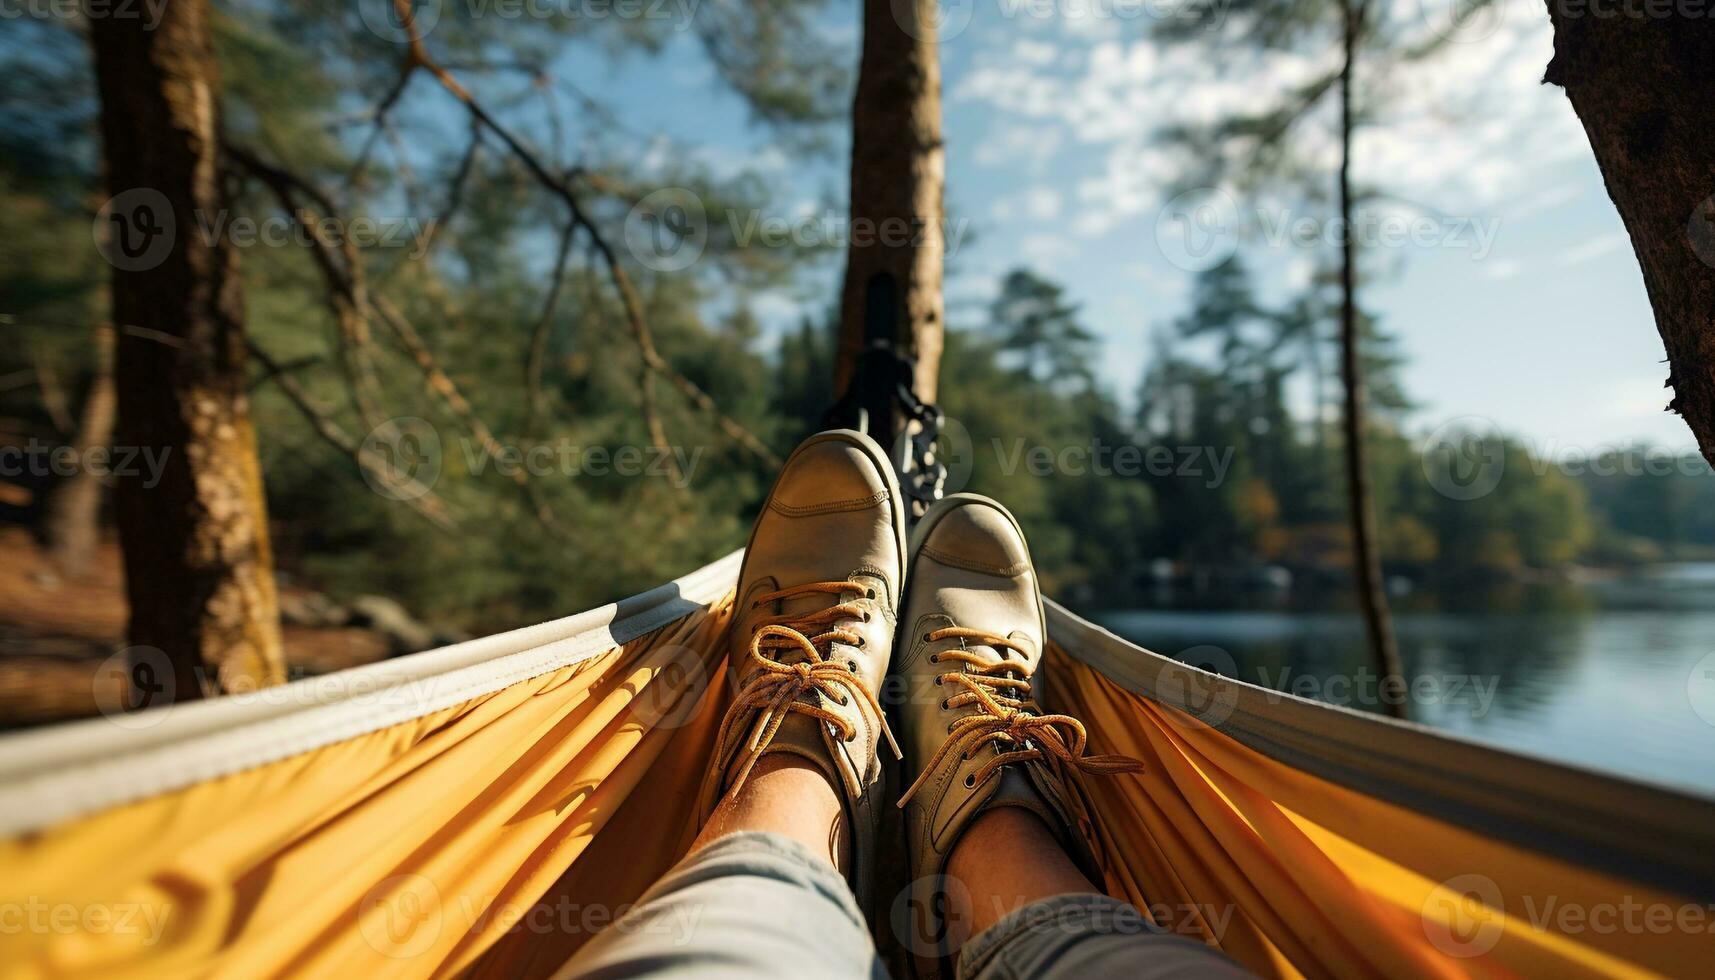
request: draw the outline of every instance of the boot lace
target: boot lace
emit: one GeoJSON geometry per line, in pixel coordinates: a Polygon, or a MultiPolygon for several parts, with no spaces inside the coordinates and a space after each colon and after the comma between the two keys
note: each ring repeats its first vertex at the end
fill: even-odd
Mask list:
{"type": "MultiPolygon", "coordinates": [[[[869,620],[870,614],[853,600],[804,613],[779,615],[762,619],[752,635],[748,657],[762,671],[736,695],[732,717],[739,718],[753,710],[759,712],[743,750],[744,760],[726,795],[738,792],[790,713],[805,714],[831,726],[840,738],[848,743],[857,737],[856,725],[840,714],[802,696],[814,691],[843,708],[855,698],[870,712],[897,758],[901,754],[878,700],[857,677],[855,661],[835,660],[830,647],[836,642],[863,647],[864,637],[836,624],[851,619],[869,620]]],[[[874,590],[862,583],[849,581],[808,583],[767,593],[752,601],[752,610],[773,602],[820,594],[874,598],[874,590]]]]}
{"type": "Polygon", "coordinates": [[[1045,714],[1030,697],[1030,674],[1024,662],[1008,660],[1009,650],[1025,658],[1027,651],[1019,642],[982,630],[952,626],[932,631],[926,638],[928,642],[957,639],[991,647],[1001,655],[995,662],[968,648],[950,649],[933,654],[932,661],[962,663],[967,669],[940,673],[936,685],[954,684],[965,688],[944,700],[943,708],[957,708],[975,704],[982,709],[954,721],[944,742],[897,804],[903,808],[952,752],[968,762],[984,744],[994,743],[999,751],[966,780],[968,788],[986,781],[1005,765],[1035,760],[1054,763],[1083,773],[1098,774],[1142,771],[1142,762],[1123,755],[1086,755],[1087,731],[1081,721],[1066,714],[1045,714]]]}

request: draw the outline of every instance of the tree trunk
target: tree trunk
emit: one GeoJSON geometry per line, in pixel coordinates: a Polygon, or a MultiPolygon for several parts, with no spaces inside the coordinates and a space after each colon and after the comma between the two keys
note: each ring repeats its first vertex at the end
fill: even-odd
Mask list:
{"type": "MultiPolygon", "coordinates": [[[[103,484],[102,474],[81,465],[49,498],[43,527],[50,562],[59,575],[75,581],[85,573],[98,543],[103,484]]],[[[116,402],[113,366],[114,350],[114,332],[111,324],[103,323],[95,328],[93,339],[95,351],[95,372],[83,405],[74,447],[78,460],[88,460],[92,451],[108,447],[112,441],[116,402]]]]}
{"type": "Polygon", "coordinates": [[[914,384],[916,395],[926,402],[935,399],[944,325],[942,286],[944,252],[943,227],[944,148],[941,126],[936,0],[864,0],[862,54],[853,107],[850,238],[842,301],[834,390],[843,395],[852,382],[860,356],[872,337],[890,339],[901,353],[915,359],[914,384]]]}
{"type": "Polygon", "coordinates": [[[117,329],[118,447],[153,454],[160,463],[158,477],[142,465],[116,476],[116,510],[125,563],[132,644],[161,649],[174,669],[169,697],[181,699],[278,683],[284,675],[266,510],[245,388],[241,282],[231,244],[202,235],[198,216],[210,221],[225,207],[218,174],[218,84],[206,0],[177,0],[162,7],[153,31],[138,18],[92,17],[89,22],[95,58],[106,176],[116,198],[110,205],[113,318],[117,329]]]}
{"type": "Polygon", "coordinates": [[[73,428],[68,399],[55,367],[40,350],[32,356],[41,405],[59,434],[70,434],[73,428]]]}
{"type": "Polygon", "coordinates": [[[1317,333],[1319,319],[1312,319],[1307,344],[1312,383],[1314,455],[1317,478],[1320,484],[1326,486],[1329,475],[1328,440],[1326,421],[1326,410],[1329,404],[1327,393],[1327,372],[1319,337],[1317,333]]]}
{"type": "Polygon", "coordinates": [[[1704,457],[1715,465],[1715,24],[1703,12],[1676,5],[1654,11],[1655,16],[1596,16],[1596,8],[1548,3],[1555,34],[1554,53],[1543,80],[1563,88],[1586,131],[1608,191],[1629,233],[1669,362],[1668,383],[1675,393],[1668,407],[1685,417],[1704,457]]]}
{"type": "Polygon", "coordinates": [[[1343,35],[1344,57],[1339,83],[1341,152],[1338,177],[1338,194],[1343,233],[1341,264],[1341,365],[1344,384],[1344,446],[1355,580],[1370,648],[1382,680],[1383,706],[1390,715],[1402,718],[1408,715],[1404,701],[1403,673],[1382,579],[1373,496],[1367,467],[1365,403],[1357,309],[1356,282],[1357,243],[1354,234],[1350,162],[1354,120],[1352,107],[1353,75],[1365,9],[1363,0],[1346,0],[1343,35]]]}

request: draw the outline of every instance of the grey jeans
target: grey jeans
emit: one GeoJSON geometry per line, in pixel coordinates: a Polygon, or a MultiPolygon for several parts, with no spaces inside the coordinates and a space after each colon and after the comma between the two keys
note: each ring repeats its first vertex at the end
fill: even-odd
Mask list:
{"type": "MultiPolygon", "coordinates": [[[[629,912],[595,937],[559,971],[559,978],[667,977],[676,980],[727,978],[889,977],[849,886],[832,866],[790,838],[746,831],[728,836],[688,856],[660,879],[629,912]]],[[[1101,894],[1062,895],[1020,909],[970,941],[959,955],[961,980],[992,980],[1116,978],[1252,977],[1227,957],[1203,944],[1162,932],[1134,907],[1101,894]]]]}

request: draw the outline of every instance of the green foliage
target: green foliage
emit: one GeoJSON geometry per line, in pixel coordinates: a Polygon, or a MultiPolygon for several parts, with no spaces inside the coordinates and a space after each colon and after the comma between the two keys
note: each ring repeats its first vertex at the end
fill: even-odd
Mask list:
{"type": "Polygon", "coordinates": [[[1019,361],[1023,377],[1037,385],[1053,379],[1058,387],[1087,388],[1093,381],[1090,363],[1096,337],[1077,322],[1078,307],[1066,300],[1062,286],[1037,276],[1026,268],[1012,270],[1002,281],[999,292],[991,305],[990,316],[1001,349],[1019,361]]]}
{"type": "Polygon", "coordinates": [[[1563,463],[1559,469],[1577,480],[1600,518],[1592,548],[1605,560],[1628,563],[1659,558],[1705,559],[1715,551],[1715,507],[1710,507],[1710,487],[1715,477],[1706,461],[1694,453],[1670,453],[1645,444],[1611,448],[1587,458],[1580,457],[1563,463]]]}
{"type": "MultiPolygon", "coordinates": [[[[421,418],[434,433],[433,498],[458,525],[450,532],[382,492],[257,368],[253,403],[279,562],[284,573],[337,595],[389,594],[438,625],[490,631],[569,612],[653,586],[740,545],[773,474],[663,377],[649,380],[614,284],[586,234],[578,235],[551,314],[547,304],[565,212],[489,134],[473,158],[463,117],[428,76],[416,76],[391,119],[407,139],[369,138],[370,112],[398,78],[400,50],[364,28],[354,6],[329,0],[282,0],[226,10],[217,24],[229,138],[323,187],[345,218],[432,217],[459,200],[426,255],[410,247],[359,247],[370,294],[400,309],[469,407],[458,412],[378,318],[368,319],[381,415],[421,418]],[[672,450],[680,475],[654,457],[644,384],[672,450]],[[526,367],[538,328],[545,340],[539,410],[533,413],[526,367]],[[501,443],[499,456],[476,438],[473,417],[501,443]],[[627,453],[644,472],[615,472],[627,453]],[[507,472],[527,466],[526,491],[507,472]]],[[[1338,292],[1327,268],[1279,307],[1261,302],[1237,259],[1198,277],[1190,310],[1160,335],[1133,412],[1094,381],[1095,336],[1061,286],[1026,268],[1010,272],[981,324],[948,333],[940,387],[956,486],[1002,499],[1022,520],[1049,592],[1076,603],[1124,603],[1157,558],[1212,569],[1268,563],[1335,571],[1347,563],[1337,433],[1288,409],[1294,384],[1322,389],[1338,292]]],[[[547,90],[541,70],[569,44],[607,58],[650,57],[667,41],[660,24],[569,22],[526,33],[452,4],[430,40],[438,56],[472,64],[473,87],[557,171],[579,167],[603,179],[578,182],[596,226],[619,248],[657,347],[676,370],[780,454],[818,426],[831,397],[834,324],[807,319],[771,346],[746,300],[754,288],[796,281],[819,250],[759,248],[714,219],[705,259],[688,272],[655,275],[623,254],[624,215],[659,181],[693,189],[712,215],[761,210],[772,190],[754,175],[717,176],[685,163],[642,174],[593,98],[565,141],[542,122],[547,90]]],[[[1667,479],[1568,475],[1505,443],[1506,476],[1491,494],[1466,502],[1436,494],[1400,425],[1408,406],[1389,339],[1365,317],[1366,366],[1377,422],[1370,437],[1385,555],[1392,571],[1426,575],[1507,574],[1592,558],[1671,555],[1687,541],[1715,547],[1708,473],[1667,479]]],[[[91,246],[91,222],[99,205],[93,96],[83,40],[73,31],[23,21],[0,70],[0,285],[16,343],[0,351],[0,374],[51,365],[72,381],[86,367],[89,326],[105,315],[105,267],[91,246]]],[[[696,27],[720,78],[746,99],[758,121],[814,144],[847,93],[840,61],[799,36],[817,2],[763,0],[722,9],[696,27]]],[[[303,245],[289,241],[242,251],[248,330],[326,418],[355,442],[371,433],[357,405],[324,277],[303,245]]],[[[229,174],[235,218],[280,219],[280,205],[256,181],[229,174]]],[[[5,416],[52,435],[33,390],[0,391],[5,416]]],[[[1279,116],[1237,121],[1233,132],[1264,136],[1279,116]]],[[[1310,6],[1285,3],[1283,32],[1310,6]]]]}
{"type": "MultiPolygon", "coordinates": [[[[1140,392],[1139,434],[1159,445],[1232,447],[1237,451],[1225,480],[1212,487],[1177,478],[1153,481],[1160,514],[1160,554],[1215,566],[1267,561],[1310,568],[1347,567],[1344,489],[1331,433],[1293,419],[1283,403],[1284,383],[1298,365],[1274,358],[1292,348],[1297,310],[1270,311],[1256,300],[1243,264],[1236,260],[1199,276],[1191,310],[1162,338],[1140,392]],[[1211,337],[1219,339],[1213,363],[1204,363],[1177,349],[1181,344],[1211,337]]],[[[1678,485],[1619,480],[1607,487],[1611,495],[1593,512],[1586,490],[1559,465],[1532,457],[1521,445],[1504,439],[1466,447],[1476,458],[1496,461],[1498,477],[1492,490],[1466,499],[1442,493],[1427,474],[1446,460],[1429,460],[1390,423],[1371,429],[1370,460],[1384,558],[1393,569],[1427,575],[1513,575],[1527,568],[1554,568],[1584,558],[1609,510],[1636,518],[1644,508],[1630,494],[1677,493],[1684,502],[1677,513],[1690,513],[1693,499],[1707,501],[1715,480],[1687,478],[1678,485]]],[[[1619,471],[1619,463],[1611,460],[1601,471],[1619,471]]]]}
{"type": "Polygon", "coordinates": [[[93,108],[93,77],[85,43],[77,33],[50,22],[11,18],[0,51],[0,298],[0,336],[0,376],[33,373],[54,392],[14,385],[0,391],[0,416],[56,429],[65,421],[59,406],[44,414],[48,402],[70,399],[82,386],[82,377],[90,368],[92,327],[107,315],[104,285],[108,269],[93,246],[99,206],[93,108]]]}
{"type": "MultiPolygon", "coordinates": [[[[284,566],[333,593],[384,592],[440,623],[486,630],[577,609],[652,586],[738,545],[770,475],[664,378],[648,376],[613,284],[587,233],[578,234],[550,315],[551,257],[569,215],[491,131],[475,152],[458,104],[425,72],[417,72],[387,112],[388,132],[375,128],[375,109],[398,84],[403,48],[367,29],[358,5],[282,0],[232,12],[220,25],[230,140],[322,186],[346,220],[408,218],[419,237],[444,213],[430,252],[407,248],[360,248],[369,288],[410,320],[469,408],[457,412],[375,317],[368,318],[381,414],[423,418],[440,450],[432,497],[459,525],[450,532],[368,486],[352,459],[317,436],[299,411],[270,384],[259,387],[255,404],[271,508],[284,566]],[[531,412],[526,366],[538,329],[544,341],[539,412],[531,412]],[[643,413],[645,383],[670,447],[658,456],[643,413]],[[499,443],[484,445],[473,418],[499,443]]],[[[662,184],[689,188],[712,215],[761,210],[768,188],[746,173],[720,179],[685,163],[639,173],[633,136],[591,94],[559,83],[550,67],[569,50],[615,60],[656,56],[675,35],[673,23],[653,18],[553,18],[524,29],[482,5],[444,5],[427,43],[550,171],[595,173],[600,179],[575,183],[591,218],[627,264],[622,222],[637,200],[662,184]]],[[[716,217],[703,261],[685,275],[661,276],[629,267],[657,349],[740,424],[783,451],[798,434],[778,416],[754,320],[742,304],[716,315],[714,296],[785,281],[803,256],[742,242],[716,217]]],[[[801,35],[818,2],[768,0],[702,11],[691,25],[719,77],[745,100],[757,120],[807,146],[834,115],[847,85],[841,61],[801,35]]],[[[322,275],[299,245],[248,250],[244,257],[250,331],[330,418],[356,439],[365,436],[322,275]]],[[[242,182],[234,212],[268,221],[284,214],[266,187],[242,182]]]]}
{"type": "Polygon", "coordinates": [[[1065,395],[1051,381],[1034,379],[1005,364],[1004,320],[981,332],[950,331],[941,371],[941,404],[949,419],[946,450],[954,476],[968,474],[967,480],[950,488],[982,493],[1006,503],[1030,535],[1031,548],[1046,587],[1060,595],[1112,596],[1123,593],[1150,539],[1155,521],[1153,498],[1144,484],[1099,471],[1086,456],[1093,445],[1117,446],[1126,439],[1114,406],[1105,396],[1089,388],[1065,395]]]}

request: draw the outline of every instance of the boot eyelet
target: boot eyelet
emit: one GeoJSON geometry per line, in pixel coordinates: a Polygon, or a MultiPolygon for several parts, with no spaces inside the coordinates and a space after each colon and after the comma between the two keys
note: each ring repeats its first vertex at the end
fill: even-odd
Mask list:
{"type": "MultiPolygon", "coordinates": [[[[855,660],[848,660],[846,663],[847,669],[855,673],[859,667],[855,660]]],[[[847,702],[842,701],[841,704],[845,704],[847,702]]]]}
{"type": "Polygon", "coordinates": [[[950,735],[954,733],[955,724],[949,724],[947,727],[947,734],[950,735]]]}
{"type": "Polygon", "coordinates": [[[928,662],[932,664],[936,664],[940,662],[940,658],[938,654],[933,654],[928,657],[928,662]]]}
{"type": "Polygon", "coordinates": [[[950,710],[950,699],[943,699],[940,703],[940,710],[950,710]]]}
{"type": "Polygon", "coordinates": [[[871,621],[872,617],[871,613],[867,610],[863,613],[861,621],[867,623],[871,621]]]}
{"type": "Polygon", "coordinates": [[[865,590],[865,598],[871,600],[876,599],[876,591],[872,587],[865,590]]]}
{"type": "Polygon", "coordinates": [[[943,686],[944,677],[942,676],[937,676],[934,681],[934,686],[943,686]]]}
{"type": "Polygon", "coordinates": [[[855,645],[858,648],[864,648],[866,645],[866,638],[859,636],[855,645]]]}
{"type": "Polygon", "coordinates": [[[975,773],[965,776],[964,784],[967,789],[976,787],[975,773]]]}

